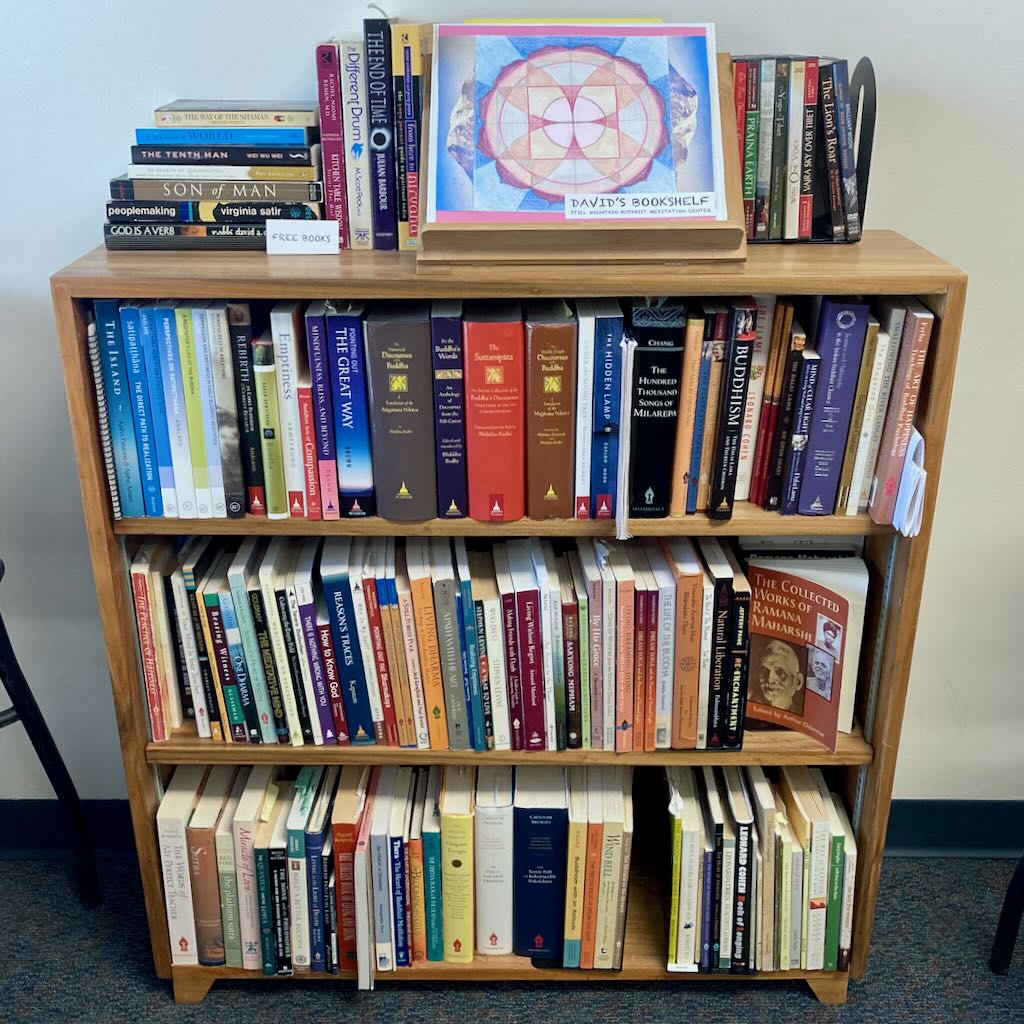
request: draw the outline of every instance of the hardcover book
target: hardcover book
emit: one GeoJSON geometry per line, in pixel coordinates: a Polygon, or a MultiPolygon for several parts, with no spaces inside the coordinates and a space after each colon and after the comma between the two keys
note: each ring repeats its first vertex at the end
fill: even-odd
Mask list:
{"type": "Polygon", "coordinates": [[[364,47],[366,58],[367,96],[369,115],[368,146],[370,157],[373,233],[374,249],[393,250],[397,248],[397,203],[394,126],[394,96],[392,84],[391,26],[386,19],[377,18],[364,20],[364,47]]]}
{"type": "Polygon", "coordinates": [[[345,148],[343,137],[341,104],[342,86],[341,51],[336,40],[317,44],[315,56],[322,156],[322,178],[324,186],[326,219],[339,222],[340,248],[349,248],[348,215],[348,199],[346,187],[345,148]]]}
{"type": "Polygon", "coordinates": [[[618,445],[621,378],[621,344],[623,329],[623,315],[618,303],[615,299],[588,299],[579,301],[577,307],[579,315],[593,316],[595,320],[593,398],[593,437],[591,449],[590,494],[591,517],[598,519],[614,519],[616,502],[616,477],[619,455],[618,445]]]}
{"type": "Polygon", "coordinates": [[[443,519],[466,517],[468,511],[465,406],[462,331],[462,299],[434,300],[431,309],[431,326],[434,412],[434,428],[436,448],[437,516],[443,519]]]}

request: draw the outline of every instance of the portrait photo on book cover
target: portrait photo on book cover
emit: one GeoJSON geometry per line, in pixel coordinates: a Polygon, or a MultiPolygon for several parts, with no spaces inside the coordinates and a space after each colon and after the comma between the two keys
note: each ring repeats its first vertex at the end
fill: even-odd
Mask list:
{"type": "Polygon", "coordinates": [[[807,646],[807,665],[806,688],[829,702],[832,698],[832,685],[834,666],[834,658],[825,651],[815,646],[807,646]]]}
{"type": "Polygon", "coordinates": [[[839,660],[842,653],[842,626],[837,622],[824,614],[818,613],[816,625],[815,645],[830,656],[834,660],[839,660]]]}
{"type": "MultiPolygon", "coordinates": [[[[567,197],[644,194],[647,198],[642,216],[669,216],[654,209],[655,199],[675,216],[708,220],[724,216],[724,192],[713,27],[701,25],[592,25],[437,25],[432,93],[427,218],[439,222],[473,219],[516,222],[567,219],[571,204],[567,197]]],[[[625,216],[612,200],[586,208],[587,217],[625,216]]]]}
{"type": "Polygon", "coordinates": [[[750,637],[750,651],[749,700],[798,715],[803,715],[805,679],[808,673],[808,651],[785,641],[754,633],[750,637]]]}

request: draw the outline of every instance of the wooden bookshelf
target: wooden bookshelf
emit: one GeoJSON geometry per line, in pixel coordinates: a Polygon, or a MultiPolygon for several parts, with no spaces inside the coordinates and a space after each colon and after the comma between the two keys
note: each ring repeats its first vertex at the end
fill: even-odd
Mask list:
{"type": "MultiPolygon", "coordinates": [[[[522,756],[522,760],[571,763],[828,765],[851,805],[860,807],[857,829],[859,851],[853,950],[850,972],[783,972],[752,976],[714,975],[710,979],[749,983],[804,978],[822,1001],[843,1002],[849,978],[862,978],[867,966],[892,787],[941,466],[966,290],[965,274],[894,232],[868,232],[858,245],[771,245],[751,247],[746,263],[576,267],[505,266],[418,275],[413,257],[377,252],[325,257],[270,257],[260,253],[109,253],[100,247],[53,276],[51,285],[85,517],[142,880],[156,974],[173,981],[176,999],[195,1002],[218,979],[261,980],[256,972],[171,967],[155,823],[157,800],[154,772],[178,763],[325,763],[332,760],[371,763],[513,763],[520,755],[216,744],[180,732],[162,744],[150,743],[137,654],[125,545],[130,535],[269,534],[278,536],[344,534],[514,536],[610,535],[610,523],[523,520],[499,525],[467,522],[396,523],[373,519],[326,523],[256,519],[214,520],[112,520],[98,432],[83,312],[93,298],[148,298],[152,297],[258,299],[492,297],[663,294],[682,296],[829,293],[875,295],[918,295],[937,315],[915,424],[926,440],[927,487],[921,532],[909,540],[862,517],[784,517],[742,505],[727,523],[700,517],[631,521],[635,535],[862,535],[872,576],[857,709],[863,729],[842,738],[835,754],[798,735],[749,732],[741,752],[672,751],[624,756],[585,750],[522,756]],[[878,685],[869,707],[866,695],[872,678],[878,685]]],[[[688,981],[709,976],[666,972],[662,889],[638,879],[631,897],[623,972],[540,971],[517,957],[479,958],[469,966],[434,965],[377,977],[379,981],[610,980],[688,981]]]]}

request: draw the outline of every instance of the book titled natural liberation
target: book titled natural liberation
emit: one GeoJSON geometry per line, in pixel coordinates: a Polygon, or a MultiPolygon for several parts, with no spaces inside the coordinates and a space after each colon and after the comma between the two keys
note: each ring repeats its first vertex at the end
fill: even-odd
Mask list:
{"type": "Polygon", "coordinates": [[[437,489],[437,516],[442,519],[461,518],[467,516],[468,504],[466,462],[464,379],[462,348],[462,301],[458,299],[435,300],[431,309],[432,362],[437,489]]]}

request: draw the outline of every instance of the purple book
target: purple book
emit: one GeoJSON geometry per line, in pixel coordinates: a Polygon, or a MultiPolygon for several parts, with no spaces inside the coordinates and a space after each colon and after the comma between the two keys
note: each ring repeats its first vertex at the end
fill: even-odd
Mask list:
{"type": "Polygon", "coordinates": [[[798,513],[805,515],[831,515],[834,509],[865,341],[869,310],[867,305],[826,298],[821,307],[816,342],[820,361],[819,374],[799,494],[798,513]]]}
{"type": "Polygon", "coordinates": [[[395,119],[391,56],[391,31],[389,22],[384,19],[365,19],[364,26],[369,124],[370,191],[372,196],[373,240],[375,250],[393,250],[397,248],[397,202],[394,129],[395,119]]]}
{"type": "Polygon", "coordinates": [[[330,362],[327,345],[325,319],[328,308],[326,302],[315,302],[306,309],[305,324],[312,393],[317,462],[322,499],[322,515],[324,520],[335,520],[339,518],[339,498],[330,374],[330,362]]]}
{"type": "Polygon", "coordinates": [[[438,517],[444,519],[464,518],[468,511],[464,393],[461,336],[462,300],[438,300],[433,303],[431,310],[431,338],[434,399],[438,517]]]}
{"type": "Polygon", "coordinates": [[[821,361],[816,351],[806,348],[800,354],[803,362],[799,372],[797,398],[794,408],[792,429],[788,444],[783,479],[780,513],[784,515],[796,514],[805,464],[807,444],[821,361]]]}

